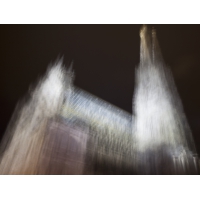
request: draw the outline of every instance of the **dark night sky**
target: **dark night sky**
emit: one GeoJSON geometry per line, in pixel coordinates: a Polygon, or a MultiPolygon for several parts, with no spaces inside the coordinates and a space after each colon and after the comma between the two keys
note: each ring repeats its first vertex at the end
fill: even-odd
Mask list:
{"type": "MultiPolygon", "coordinates": [[[[75,85],[117,106],[129,112],[132,112],[132,98],[134,90],[134,71],[139,62],[139,45],[140,41],[139,34],[140,25],[0,25],[0,71],[0,118],[1,122],[0,131],[1,135],[3,135],[14,110],[16,103],[23,98],[31,85],[36,83],[38,79],[44,74],[49,64],[54,61],[60,56],[64,56],[64,64],[66,65],[73,60],[74,64],[73,66],[75,73],[75,85]]],[[[181,98],[187,118],[191,127],[198,151],[200,154],[200,94],[199,90],[200,82],[200,25],[152,25],[157,30],[157,34],[163,56],[166,63],[171,68],[179,94],[181,98]]]]}

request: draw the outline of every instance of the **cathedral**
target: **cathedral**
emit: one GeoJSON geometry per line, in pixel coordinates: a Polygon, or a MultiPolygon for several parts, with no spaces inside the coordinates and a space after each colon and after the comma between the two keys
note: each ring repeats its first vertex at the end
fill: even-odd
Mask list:
{"type": "Polygon", "coordinates": [[[155,31],[143,26],[140,32],[140,62],[135,72],[136,80],[132,106],[133,110],[131,114],[73,85],[74,74],[71,68],[65,69],[59,60],[54,65],[50,67],[46,74],[31,93],[31,97],[27,100],[18,104],[2,141],[0,148],[0,174],[64,175],[140,175],[162,175],[166,174],[170,175],[181,174],[199,174],[199,170],[200,162],[196,150],[191,131],[185,115],[183,109],[170,69],[166,66],[162,57],[155,31]]]}

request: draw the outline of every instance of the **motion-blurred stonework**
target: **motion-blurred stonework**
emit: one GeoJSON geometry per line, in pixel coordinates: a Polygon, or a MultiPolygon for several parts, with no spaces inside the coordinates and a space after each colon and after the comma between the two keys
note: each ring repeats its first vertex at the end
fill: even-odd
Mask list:
{"type": "Polygon", "coordinates": [[[191,131],[188,124],[170,70],[164,64],[156,37],[155,30],[150,30],[145,26],[143,26],[140,33],[141,40],[140,55],[140,63],[136,73],[136,86],[133,102],[133,114],[128,113],[73,85],[73,80],[74,76],[71,69],[65,69],[61,62],[56,62],[55,65],[50,67],[46,75],[38,84],[32,93],[29,99],[17,105],[16,109],[0,146],[1,150],[0,174],[43,174],[50,175],[111,174],[199,174],[199,165],[200,165],[191,131]]]}

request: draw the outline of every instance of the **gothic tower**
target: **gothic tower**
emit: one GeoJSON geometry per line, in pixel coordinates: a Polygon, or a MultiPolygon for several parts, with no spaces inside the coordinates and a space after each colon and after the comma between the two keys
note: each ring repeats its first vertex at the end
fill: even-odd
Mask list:
{"type": "Polygon", "coordinates": [[[141,43],[140,50],[140,63],[136,73],[136,86],[133,110],[135,114],[135,122],[133,127],[133,131],[136,150],[135,159],[135,166],[139,171],[139,173],[150,174],[178,174],[176,173],[187,174],[196,173],[195,171],[197,166],[196,151],[191,132],[184,113],[183,108],[176,89],[170,70],[164,64],[157,40],[155,30],[149,30],[147,26],[143,26],[140,32],[141,43]]]}

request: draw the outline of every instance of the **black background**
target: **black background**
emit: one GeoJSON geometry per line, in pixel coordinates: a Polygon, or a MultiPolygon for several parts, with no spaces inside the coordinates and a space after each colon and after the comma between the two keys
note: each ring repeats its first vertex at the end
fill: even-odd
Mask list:
{"type": "MultiPolygon", "coordinates": [[[[1,123],[0,128],[1,138],[5,131],[8,123],[11,117],[17,102],[23,98],[27,93],[30,86],[36,83],[39,78],[44,75],[48,65],[59,57],[64,56],[63,63],[67,66],[73,59],[73,68],[75,72],[75,85],[117,106],[131,113],[132,111],[132,100],[134,89],[134,72],[139,62],[139,42],[140,44],[139,32],[141,25],[0,25],[0,119],[1,123]]],[[[188,121],[192,130],[198,153],[200,153],[200,94],[199,90],[200,82],[200,25],[149,25],[155,28],[165,62],[169,65],[172,71],[179,94],[181,98],[188,121]]]]}

